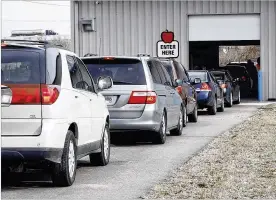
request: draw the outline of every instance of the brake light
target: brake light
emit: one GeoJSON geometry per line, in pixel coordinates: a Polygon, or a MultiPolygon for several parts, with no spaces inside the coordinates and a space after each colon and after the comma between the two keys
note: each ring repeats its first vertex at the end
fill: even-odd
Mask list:
{"type": "Polygon", "coordinates": [[[246,77],[244,76],[242,76],[242,80],[245,81],[246,81],[246,77]]]}
{"type": "Polygon", "coordinates": [[[152,104],[156,103],[157,96],[155,92],[151,91],[132,91],[131,95],[129,99],[128,104],[152,104]]]}
{"type": "Polygon", "coordinates": [[[201,91],[211,91],[211,87],[206,83],[202,83],[201,87],[201,91]]]}
{"type": "Polygon", "coordinates": [[[1,47],[6,47],[7,45],[3,43],[1,43],[1,47]]]}
{"type": "Polygon", "coordinates": [[[50,105],[54,103],[57,99],[59,95],[59,91],[57,87],[53,86],[45,85],[43,85],[41,89],[42,97],[42,104],[45,105],[50,105]]]}
{"type": "Polygon", "coordinates": [[[183,87],[179,86],[177,88],[176,86],[176,91],[180,94],[182,94],[182,88],[183,87]]]}
{"type": "Polygon", "coordinates": [[[114,60],[114,58],[112,57],[105,57],[102,59],[107,60],[114,60]]]}
{"type": "Polygon", "coordinates": [[[36,104],[50,105],[54,103],[57,99],[59,95],[59,91],[57,87],[55,86],[44,85],[36,84],[24,84],[19,85],[15,84],[7,84],[7,85],[12,91],[12,99],[11,104],[14,105],[38,105],[36,104]]]}

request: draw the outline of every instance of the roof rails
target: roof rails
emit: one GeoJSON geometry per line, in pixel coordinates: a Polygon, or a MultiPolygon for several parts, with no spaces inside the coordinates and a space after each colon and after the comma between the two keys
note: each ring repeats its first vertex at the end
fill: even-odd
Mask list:
{"type": "Polygon", "coordinates": [[[8,43],[15,43],[19,44],[32,45],[44,45],[46,47],[52,46],[52,47],[56,46],[58,47],[62,47],[62,48],[64,47],[60,44],[53,44],[48,41],[40,40],[27,40],[11,39],[1,39],[1,43],[7,44],[8,43]]]}
{"type": "Polygon", "coordinates": [[[152,57],[148,54],[138,54],[137,57],[152,57]]]}
{"type": "Polygon", "coordinates": [[[11,39],[1,39],[1,43],[10,42],[22,43],[27,44],[32,44],[36,45],[49,44],[49,43],[48,41],[44,41],[38,40],[37,41],[31,40],[27,40],[11,39]]]}
{"type": "Polygon", "coordinates": [[[84,55],[84,57],[88,57],[97,56],[99,55],[97,54],[88,53],[84,55]]]}

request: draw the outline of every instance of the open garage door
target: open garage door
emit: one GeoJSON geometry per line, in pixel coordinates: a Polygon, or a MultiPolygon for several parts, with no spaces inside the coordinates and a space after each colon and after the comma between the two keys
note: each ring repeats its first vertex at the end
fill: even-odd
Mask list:
{"type": "Polygon", "coordinates": [[[189,41],[231,41],[254,40],[260,40],[260,15],[254,14],[250,15],[207,15],[189,16],[189,41]]]}

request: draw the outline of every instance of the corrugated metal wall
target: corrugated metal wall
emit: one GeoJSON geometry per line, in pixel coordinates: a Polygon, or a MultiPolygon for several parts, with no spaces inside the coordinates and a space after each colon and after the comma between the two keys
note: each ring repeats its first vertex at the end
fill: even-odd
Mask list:
{"type": "Polygon", "coordinates": [[[185,66],[189,66],[188,16],[200,14],[232,14],[261,13],[261,64],[263,67],[263,99],[276,98],[276,39],[276,1],[109,1],[100,1],[100,4],[96,4],[95,1],[77,1],[72,3],[72,38],[74,38],[73,47],[76,52],[81,56],[87,53],[96,53],[102,55],[135,55],[138,53],[147,53],[152,55],[156,55],[156,43],[160,38],[160,33],[166,29],[174,31],[176,40],[180,42],[180,60],[185,66]],[[80,18],[89,19],[96,18],[96,32],[83,32],[79,23],[80,18]]]}

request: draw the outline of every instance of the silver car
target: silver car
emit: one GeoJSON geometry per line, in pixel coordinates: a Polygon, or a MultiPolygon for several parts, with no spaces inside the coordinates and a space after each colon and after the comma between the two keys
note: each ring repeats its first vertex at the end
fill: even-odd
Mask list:
{"type": "Polygon", "coordinates": [[[139,56],[135,57],[108,57],[88,56],[81,58],[86,65],[95,82],[97,82],[98,77],[107,76],[113,77],[113,87],[102,92],[106,100],[110,114],[110,128],[112,132],[145,131],[149,131],[154,133],[153,142],[159,144],[164,144],[166,140],[166,134],[169,132],[174,135],[181,135],[183,127],[183,107],[181,98],[178,93],[174,88],[169,75],[164,67],[158,59],[146,56],[139,56]]]}

